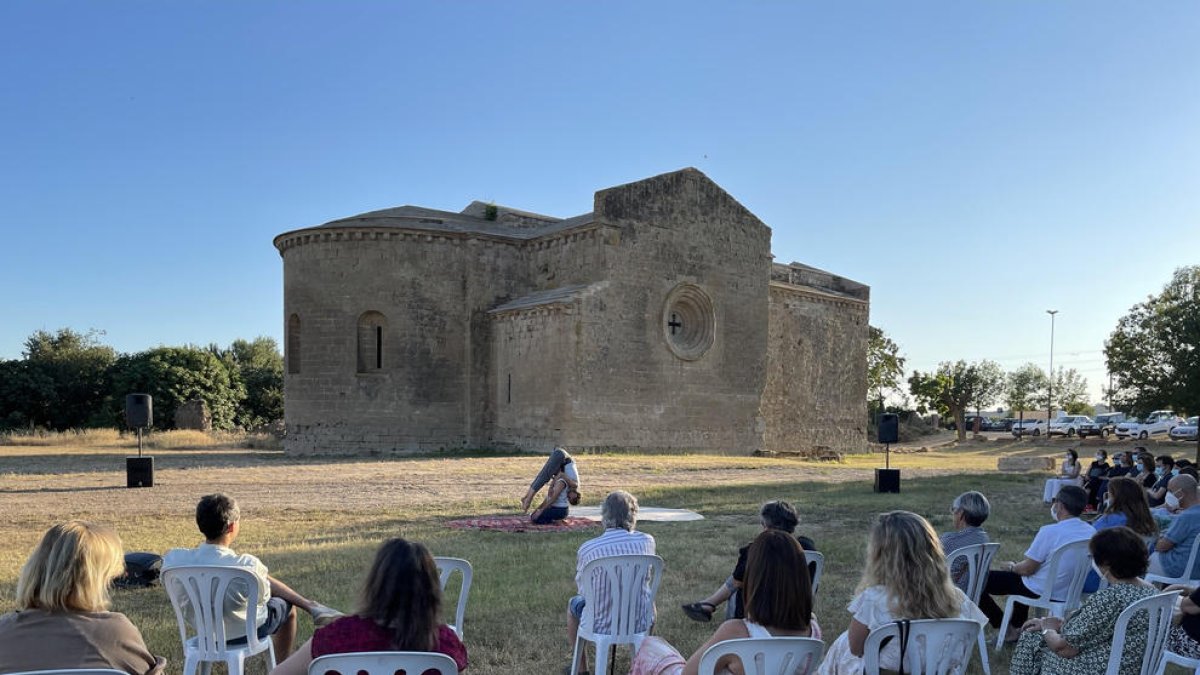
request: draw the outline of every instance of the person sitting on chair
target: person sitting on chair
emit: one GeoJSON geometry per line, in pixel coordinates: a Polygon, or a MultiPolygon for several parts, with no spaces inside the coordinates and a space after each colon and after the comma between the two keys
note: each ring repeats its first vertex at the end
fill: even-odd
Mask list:
{"type": "MultiPolygon", "coordinates": [[[[731,574],[722,585],[707,597],[700,601],[682,605],[682,609],[687,616],[696,621],[709,622],[716,608],[728,600],[733,602],[732,611],[727,613],[728,618],[744,618],[744,603],[739,591],[742,587],[750,544],[739,548],[737,561],[731,574]]],[[[764,504],[760,510],[760,523],[763,530],[777,530],[794,535],[798,522],[798,515],[794,507],[786,501],[776,500],[764,504]]],[[[795,535],[803,550],[816,551],[814,541],[805,536],[795,535]]],[[[810,574],[815,570],[810,567],[810,574]]]]}
{"type": "MultiPolygon", "coordinates": [[[[940,535],[940,542],[950,564],[951,578],[955,585],[965,592],[969,567],[968,560],[962,555],[950,560],[949,555],[957,549],[973,545],[989,543],[988,535],[981,527],[990,514],[990,503],[982,493],[975,491],[968,491],[957,496],[952,505],[954,531],[944,533],[940,535]]],[[[986,570],[980,570],[981,575],[986,570]]]]}
{"type": "Polygon", "coordinates": [[[1154,552],[1149,559],[1149,571],[1154,574],[1171,577],[1195,577],[1196,567],[1200,567],[1200,556],[1190,571],[1185,569],[1194,543],[1200,534],[1200,494],[1197,490],[1197,480],[1185,473],[1175,477],[1169,482],[1166,500],[1167,505],[1178,510],[1166,532],[1157,539],[1154,546],[1154,552]]]}
{"type": "MultiPolygon", "coordinates": [[[[296,606],[312,614],[314,625],[321,626],[339,617],[341,613],[306,598],[268,574],[268,568],[254,555],[235,553],[230,547],[240,534],[240,509],[236,501],[227,495],[217,493],[202,497],[196,508],[196,523],[206,541],[195,549],[175,548],[164,555],[162,568],[163,572],[176,567],[206,565],[244,568],[258,579],[259,595],[256,615],[259,639],[271,636],[278,658],[286,658],[291,652],[297,632],[296,606]]],[[[240,635],[246,630],[247,589],[231,582],[226,598],[224,623],[227,636],[240,635]]],[[[232,644],[245,644],[247,637],[228,640],[232,644]]]]}

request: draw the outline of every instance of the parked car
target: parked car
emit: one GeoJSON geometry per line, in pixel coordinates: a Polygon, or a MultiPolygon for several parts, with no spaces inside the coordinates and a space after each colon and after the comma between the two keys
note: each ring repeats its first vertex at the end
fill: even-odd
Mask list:
{"type": "Polygon", "coordinates": [[[1179,425],[1180,420],[1173,411],[1165,410],[1151,412],[1145,420],[1139,423],[1135,421],[1127,421],[1118,425],[1114,433],[1121,439],[1132,437],[1143,440],[1156,435],[1169,435],[1170,430],[1179,425]]]}
{"type": "Polygon", "coordinates": [[[1050,422],[1048,426],[1047,434],[1051,436],[1056,435],[1064,435],[1068,437],[1072,437],[1076,435],[1083,424],[1089,424],[1093,422],[1089,417],[1082,415],[1065,415],[1057,418],[1050,422]]]}
{"type": "Polygon", "coordinates": [[[1098,436],[1102,438],[1106,438],[1115,431],[1117,425],[1127,420],[1126,414],[1121,412],[1116,412],[1097,415],[1091,422],[1080,425],[1077,432],[1080,438],[1085,438],[1091,436],[1098,436]]]}
{"type": "Polygon", "coordinates": [[[1196,416],[1192,416],[1183,423],[1170,430],[1169,434],[1170,440],[1185,441],[1193,441],[1197,440],[1198,427],[1200,429],[1200,417],[1196,416]]]}
{"type": "Polygon", "coordinates": [[[1011,431],[1011,423],[1006,422],[1006,420],[1002,418],[988,418],[983,422],[982,430],[987,431],[1011,431]]]}
{"type": "Polygon", "coordinates": [[[1027,419],[1021,422],[1014,423],[1011,432],[1015,437],[1019,437],[1023,435],[1030,435],[1034,437],[1038,437],[1046,433],[1047,428],[1047,424],[1045,420],[1037,419],[1027,419]]]}
{"type": "MultiPolygon", "coordinates": [[[[986,425],[987,419],[980,415],[964,415],[964,428],[969,432],[974,431],[976,418],[980,420],[980,430],[986,430],[986,425]]],[[[952,419],[947,425],[947,428],[951,430],[957,430],[956,422],[952,419]]]]}

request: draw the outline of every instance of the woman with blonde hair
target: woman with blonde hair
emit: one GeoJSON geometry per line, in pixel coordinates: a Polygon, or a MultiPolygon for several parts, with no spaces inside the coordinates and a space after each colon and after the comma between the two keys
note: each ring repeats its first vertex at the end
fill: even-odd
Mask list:
{"type": "MultiPolygon", "coordinates": [[[[830,648],[818,671],[820,675],[857,675],[862,672],[864,647],[871,630],[899,619],[962,618],[985,623],[986,617],[951,581],[944,554],[937,534],[923,517],[907,511],[892,511],[878,516],[869,535],[866,567],[855,596],[847,608],[853,615],[848,630],[840,635],[830,648]]],[[[879,659],[882,669],[898,670],[899,666],[900,646],[893,640],[881,650],[879,659]]]]}
{"type": "Polygon", "coordinates": [[[165,659],[150,654],[139,631],[123,614],[107,611],[110,603],[108,592],[111,582],[125,570],[121,541],[113,530],[81,521],[71,521],[50,527],[21,570],[16,589],[16,611],[0,617],[0,673],[53,669],[101,668],[121,670],[134,675],[156,675],[164,669],[165,659]]]}

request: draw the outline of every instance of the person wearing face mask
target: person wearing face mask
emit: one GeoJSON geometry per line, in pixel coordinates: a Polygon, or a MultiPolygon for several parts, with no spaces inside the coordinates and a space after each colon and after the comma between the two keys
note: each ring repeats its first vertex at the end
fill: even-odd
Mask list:
{"type": "Polygon", "coordinates": [[[1135,448],[1135,474],[1130,474],[1146,489],[1152,488],[1157,479],[1155,472],[1155,466],[1154,457],[1148,453],[1145,448],[1135,448]]]}
{"type": "Polygon", "coordinates": [[[1149,504],[1152,508],[1162,506],[1165,502],[1165,496],[1167,492],[1167,486],[1170,480],[1174,476],[1175,460],[1169,455],[1162,455],[1156,458],[1157,466],[1155,471],[1156,477],[1156,483],[1146,491],[1149,504]]]}
{"type": "Polygon", "coordinates": [[[1184,569],[1197,536],[1200,535],[1200,502],[1197,495],[1197,480],[1189,475],[1179,475],[1170,480],[1166,497],[1166,506],[1178,508],[1178,512],[1167,531],[1156,540],[1155,551],[1150,557],[1150,572],[1168,577],[1196,576],[1196,568],[1200,566],[1200,559],[1191,571],[1184,569]]]}
{"type": "MultiPolygon", "coordinates": [[[[1090,540],[1089,549],[1093,557],[1092,569],[1110,583],[1106,588],[1095,593],[1066,621],[1056,617],[1036,618],[1024,623],[1010,665],[1011,675],[1034,675],[1052,673],[1056,675],[1091,675],[1104,672],[1111,653],[1116,623],[1121,612],[1134,603],[1155,594],[1156,588],[1139,578],[1147,569],[1147,555],[1141,537],[1127,527],[1117,527],[1097,532],[1090,540]]],[[[1119,673],[1139,673],[1147,638],[1148,622],[1134,620],[1127,625],[1119,673]]]]}
{"type": "MultiPolygon", "coordinates": [[[[1086,559],[1081,551],[1065,554],[1054,578],[1049,578],[1049,570],[1044,566],[1054,551],[1067,544],[1091,539],[1095,532],[1092,526],[1079,518],[1085,507],[1088,495],[1078,486],[1069,485],[1063,487],[1049,509],[1053,523],[1040,528],[1021,562],[1001,562],[1000,569],[989,572],[979,605],[993,627],[1000,629],[1004,613],[993,596],[1014,595],[1037,597],[1049,586],[1058,598],[1065,594],[1076,566],[1086,559]]],[[[1028,615],[1028,605],[1015,603],[1005,642],[1016,641],[1028,615]]]]}
{"type": "MultiPolygon", "coordinates": [[[[1107,493],[1107,484],[1110,479],[1123,476],[1134,475],[1137,473],[1133,465],[1133,458],[1131,453],[1127,452],[1118,452],[1113,457],[1114,461],[1114,465],[1109,471],[1107,475],[1099,484],[1096,496],[1097,501],[1107,493]]],[[[1107,506],[1101,502],[1097,504],[1102,510],[1107,506]]]]}
{"type": "Polygon", "coordinates": [[[1061,465],[1060,475],[1056,478],[1047,479],[1044,488],[1044,504],[1050,504],[1063,485],[1082,485],[1080,477],[1081,469],[1076,449],[1067,449],[1061,465]]]}
{"type": "Polygon", "coordinates": [[[1083,486],[1087,492],[1088,496],[1088,508],[1093,509],[1098,502],[1100,485],[1107,476],[1108,471],[1112,467],[1107,463],[1108,455],[1104,449],[1097,450],[1093,460],[1089,466],[1083,486]]]}

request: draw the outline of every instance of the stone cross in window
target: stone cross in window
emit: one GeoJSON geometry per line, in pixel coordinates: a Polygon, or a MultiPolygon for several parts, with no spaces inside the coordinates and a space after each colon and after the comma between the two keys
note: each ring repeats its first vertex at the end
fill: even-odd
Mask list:
{"type": "Polygon", "coordinates": [[[678,319],[676,314],[672,313],[671,318],[667,325],[670,327],[671,333],[673,335],[675,335],[677,330],[682,327],[682,323],[678,319]]]}

